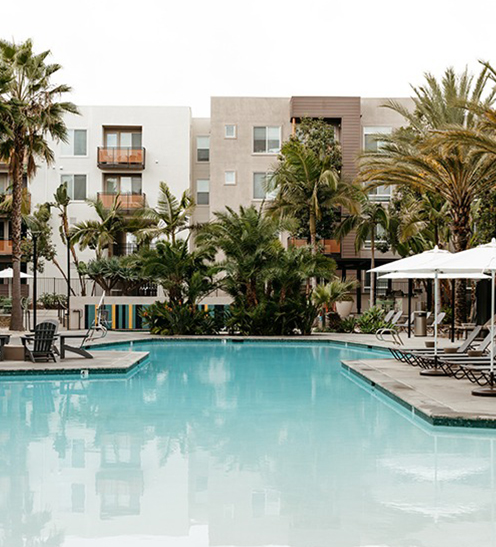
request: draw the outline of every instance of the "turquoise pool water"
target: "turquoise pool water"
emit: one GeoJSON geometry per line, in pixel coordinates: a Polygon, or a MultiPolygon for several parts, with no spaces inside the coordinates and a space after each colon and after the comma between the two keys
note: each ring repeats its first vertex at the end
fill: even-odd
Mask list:
{"type": "Polygon", "coordinates": [[[496,544],[496,434],[490,431],[432,428],[343,372],[339,360],[374,356],[373,351],[314,343],[271,343],[167,342],[133,344],[134,349],[150,351],[150,360],[131,377],[106,379],[12,379],[0,381],[0,547],[43,545],[70,547],[280,546],[309,547],[445,547],[491,546],[496,544]]]}

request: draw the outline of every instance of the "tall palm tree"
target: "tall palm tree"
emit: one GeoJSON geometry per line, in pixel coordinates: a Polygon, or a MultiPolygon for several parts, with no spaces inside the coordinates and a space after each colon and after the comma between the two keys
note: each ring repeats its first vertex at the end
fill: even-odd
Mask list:
{"type": "Polygon", "coordinates": [[[164,236],[173,243],[175,243],[177,234],[187,228],[189,224],[189,219],[195,207],[195,203],[188,190],[184,191],[179,200],[174,196],[165,182],[160,182],[159,187],[159,194],[157,207],[153,208],[147,207],[137,212],[137,217],[152,224],[138,230],[137,235],[142,239],[147,241],[164,236]]]}
{"type": "Polygon", "coordinates": [[[51,83],[52,76],[62,68],[57,64],[46,63],[49,51],[38,54],[34,53],[31,39],[19,44],[0,40],[0,74],[9,79],[2,90],[4,107],[0,113],[2,131],[0,131],[0,157],[9,163],[9,173],[12,185],[12,238],[13,242],[12,259],[13,268],[12,309],[10,328],[14,330],[23,330],[21,299],[20,266],[22,252],[21,247],[22,198],[23,176],[32,177],[36,170],[36,159],[40,158],[50,164],[53,160],[53,153],[46,139],[48,135],[56,141],[67,139],[67,132],[63,117],[65,113],[77,113],[77,107],[72,103],[59,101],[61,96],[71,90],[67,85],[57,85],[51,83]]]}
{"type": "MultiPolygon", "coordinates": [[[[338,234],[343,237],[355,229],[355,249],[357,252],[363,247],[365,243],[370,241],[371,263],[371,269],[375,268],[375,254],[377,239],[377,229],[382,228],[385,232],[388,228],[389,222],[388,214],[382,204],[365,200],[359,213],[350,215],[346,217],[338,228],[338,234]]],[[[371,272],[370,299],[370,305],[372,308],[375,304],[375,274],[371,272]]]]}
{"type": "Polygon", "coordinates": [[[72,243],[78,244],[82,250],[89,248],[95,251],[97,260],[103,258],[103,251],[111,248],[116,241],[116,237],[122,230],[124,226],[124,218],[119,201],[120,195],[117,193],[110,208],[106,208],[100,199],[94,200],[87,200],[87,203],[94,208],[98,216],[98,220],[90,220],[81,222],[75,225],[70,229],[69,236],[72,243]]]}
{"type": "Polygon", "coordinates": [[[308,216],[310,240],[312,249],[315,254],[318,250],[317,233],[317,221],[322,218],[322,210],[343,207],[352,212],[357,212],[356,187],[342,181],[326,160],[321,157],[312,149],[293,137],[282,145],[280,160],[270,178],[270,183],[277,193],[275,199],[268,207],[268,212],[283,219],[291,219],[298,218],[304,214],[308,216]]]}
{"type": "MultiPolygon", "coordinates": [[[[431,75],[427,74],[425,85],[414,89],[414,110],[410,111],[393,101],[389,101],[385,106],[401,114],[409,125],[405,128],[380,137],[383,144],[377,152],[366,152],[361,158],[358,179],[373,186],[384,185],[409,186],[421,192],[436,194],[449,204],[450,224],[453,248],[458,252],[468,247],[471,235],[471,209],[473,203],[496,185],[496,164],[490,156],[464,143],[454,142],[446,137],[450,132],[476,128],[478,123],[476,112],[467,108],[467,105],[476,105],[480,109],[487,109],[494,103],[496,89],[488,90],[489,72],[485,66],[475,81],[466,69],[458,76],[451,67],[446,70],[440,83],[431,75]],[[442,132],[444,147],[440,142],[440,132],[442,132]]],[[[466,314],[465,283],[457,282],[457,320],[463,321],[466,314]]]]}
{"type": "MultiPolygon", "coordinates": [[[[81,292],[82,297],[86,295],[86,287],[83,276],[80,272],[80,264],[74,243],[71,239],[70,234],[70,230],[68,208],[71,201],[66,182],[63,182],[57,189],[53,196],[54,200],[53,202],[49,203],[49,206],[56,208],[59,212],[60,223],[59,232],[62,241],[65,245],[69,244],[69,249],[79,277],[81,292]]],[[[64,273],[64,278],[67,279],[67,277],[64,273]]]]}

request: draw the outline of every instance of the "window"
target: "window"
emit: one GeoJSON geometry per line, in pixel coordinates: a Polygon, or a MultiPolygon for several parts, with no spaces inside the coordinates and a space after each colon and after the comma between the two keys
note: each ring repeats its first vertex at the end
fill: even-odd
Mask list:
{"type": "MultiPolygon", "coordinates": [[[[376,245],[381,242],[385,242],[386,240],[386,232],[385,230],[382,226],[378,225],[375,228],[375,242],[374,240],[375,245],[376,245]]],[[[370,249],[371,247],[371,239],[368,238],[364,243],[364,248],[366,249],[370,249]]]]}
{"type": "Polygon", "coordinates": [[[253,139],[253,153],[267,153],[274,154],[279,153],[281,144],[281,127],[254,127],[253,139]]]}
{"type": "Polygon", "coordinates": [[[367,192],[370,200],[370,201],[381,202],[388,202],[391,200],[392,190],[392,186],[379,186],[367,192]]]}
{"type": "Polygon", "coordinates": [[[122,148],[137,149],[142,148],[142,134],[141,129],[105,129],[105,148],[122,148]]]}
{"type": "Polygon", "coordinates": [[[270,182],[268,179],[269,174],[265,172],[261,173],[253,173],[253,200],[262,200],[264,199],[271,200],[275,199],[276,194],[276,190],[270,188],[270,182]]]}
{"type": "Polygon", "coordinates": [[[209,180],[205,179],[197,180],[197,205],[209,205],[209,180]]]}
{"type": "Polygon", "coordinates": [[[109,194],[123,194],[142,195],[142,179],[141,175],[106,175],[104,181],[104,193],[109,194]]]}
{"type": "Polygon", "coordinates": [[[228,139],[235,139],[236,137],[236,125],[228,124],[229,125],[225,125],[225,138],[228,139]]]}
{"type": "Polygon", "coordinates": [[[225,185],[235,185],[236,183],[236,172],[234,171],[225,171],[225,185]]]}
{"type": "Polygon", "coordinates": [[[0,193],[2,194],[7,193],[9,186],[9,178],[7,173],[0,173],[0,193]]]}
{"type": "Polygon", "coordinates": [[[87,175],[62,175],[61,182],[67,184],[67,188],[68,194],[70,199],[76,201],[85,201],[87,194],[87,175]]]}
{"type": "Polygon", "coordinates": [[[197,139],[197,162],[209,162],[209,157],[210,137],[206,136],[198,136],[197,139]]]}
{"type": "Polygon", "coordinates": [[[67,132],[67,142],[61,142],[61,156],[87,156],[87,131],[82,129],[69,129],[67,132]]]}
{"type": "Polygon", "coordinates": [[[382,142],[379,137],[380,134],[384,134],[388,135],[392,133],[392,127],[364,127],[363,131],[364,133],[363,149],[366,151],[379,151],[382,145],[382,142]]]}

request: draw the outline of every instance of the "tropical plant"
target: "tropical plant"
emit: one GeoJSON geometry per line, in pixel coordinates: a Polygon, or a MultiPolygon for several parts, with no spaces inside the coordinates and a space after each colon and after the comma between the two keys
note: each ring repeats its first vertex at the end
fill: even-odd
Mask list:
{"type": "Polygon", "coordinates": [[[62,294],[50,293],[42,293],[38,298],[38,303],[45,309],[60,309],[67,308],[67,295],[62,294]]]}
{"type": "Polygon", "coordinates": [[[148,278],[143,273],[141,263],[132,256],[122,256],[120,257],[104,257],[91,260],[87,263],[80,261],[78,265],[78,272],[81,276],[85,276],[97,284],[108,294],[117,287],[121,290],[123,295],[132,295],[137,288],[149,282],[148,278]]]}
{"type": "Polygon", "coordinates": [[[391,325],[384,321],[385,311],[381,308],[374,306],[367,310],[358,318],[357,323],[361,333],[366,334],[375,334],[379,328],[386,328],[391,325]]]}
{"type": "Polygon", "coordinates": [[[242,334],[263,335],[309,333],[319,309],[312,303],[309,292],[305,290],[305,283],[316,275],[327,280],[332,277],[335,267],[334,261],[320,254],[316,255],[306,248],[284,250],[278,239],[279,229],[278,222],[252,207],[240,207],[239,213],[228,208],[226,212],[216,213],[216,220],[203,228],[198,235],[197,242],[201,248],[209,249],[212,254],[220,250],[225,258],[216,265],[221,276],[219,283],[233,299],[226,323],[228,330],[242,334]]]}
{"type": "Polygon", "coordinates": [[[337,172],[326,159],[319,156],[316,152],[293,136],[289,141],[283,144],[278,163],[270,178],[270,185],[276,190],[276,197],[268,206],[269,213],[284,220],[299,218],[303,215],[307,215],[311,246],[314,253],[318,252],[317,229],[317,223],[322,217],[322,210],[336,208],[341,206],[352,212],[358,212],[357,203],[355,197],[356,189],[353,185],[341,181],[337,172]]]}
{"type": "Polygon", "coordinates": [[[167,302],[171,305],[183,305],[196,306],[202,299],[210,294],[217,286],[214,279],[215,268],[212,267],[213,253],[208,249],[202,248],[189,252],[187,240],[177,240],[173,243],[166,241],[158,242],[154,249],[145,250],[139,258],[144,276],[161,285],[164,290],[167,302]]]}
{"type": "MultiPolygon", "coordinates": [[[[381,135],[382,146],[375,152],[366,152],[360,162],[359,179],[373,186],[384,185],[408,186],[422,193],[427,192],[437,195],[449,204],[450,227],[454,251],[461,251],[468,247],[471,237],[471,205],[496,185],[496,164],[490,156],[475,148],[473,140],[459,141],[460,133],[477,129],[480,122],[480,112],[489,112],[495,98],[495,89],[488,89],[489,69],[485,65],[475,81],[467,70],[458,75],[450,68],[446,70],[440,83],[433,75],[427,74],[425,85],[414,89],[414,109],[411,111],[394,101],[389,101],[385,106],[402,115],[408,124],[406,128],[396,131],[391,135],[381,135]]],[[[462,322],[466,315],[465,283],[457,282],[457,319],[462,322]]]]}
{"type": "Polygon", "coordinates": [[[216,212],[214,221],[204,226],[199,232],[196,239],[197,245],[213,254],[218,250],[222,251],[224,258],[217,265],[218,270],[224,272],[224,277],[221,281],[224,289],[234,298],[245,297],[248,307],[256,307],[261,300],[265,292],[265,280],[269,269],[273,267],[275,258],[281,250],[281,245],[278,239],[279,225],[277,221],[265,215],[252,206],[246,208],[241,206],[238,213],[226,206],[226,212],[216,212]]]}
{"type": "Polygon", "coordinates": [[[338,278],[334,278],[328,283],[324,285],[319,285],[313,289],[312,299],[315,305],[322,309],[323,327],[324,329],[326,325],[326,317],[329,310],[335,311],[335,304],[338,302],[349,301],[353,301],[353,291],[359,286],[359,282],[356,280],[342,280],[338,278]]]}
{"type": "Polygon", "coordinates": [[[122,232],[124,225],[124,216],[121,209],[119,198],[119,194],[117,194],[114,199],[110,208],[105,207],[104,203],[100,199],[92,200],[87,200],[87,202],[95,211],[99,220],[89,220],[78,223],[69,229],[69,239],[74,244],[79,244],[81,250],[89,248],[95,251],[97,260],[102,259],[104,250],[111,250],[117,239],[117,235],[122,232]]]}
{"type": "Polygon", "coordinates": [[[160,302],[155,302],[143,310],[142,315],[147,326],[152,334],[169,335],[203,335],[216,334],[223,326],[207,311],[201,309],[197,306],[176,303],[160,302]]]}
{"type": "MultiPolygon", "coordinates": [[[[338,228],[337,233],[342,237],[354,230],[355,232],[355,248],[357,252],[363,247],[366,242],[370,242],[371,264],[371,269],[375,268],[375,259],[376,243],[382,239],[380,231],[382,228],[382,233],[386,232],[388,228],[389,222],[387,211],[381,203],[374,202],[364,199],[360,212],[355,214],[351,214],[346,217],[338,228]]],[[[375,300],[375,274],[371,272],[370,299],[370,306],[374,308],[375,300]]]]}
{"type": "Polygon", "coordinates": [[[148,241],[155,239],[159,239],[164,236],[173,243],[175,243],[177,234],[182,231],[188,228],[190,217],[196,204],[188,191],[184,191],[179,200],[174,196],[165,182],[159,182],[159,188],[158,202],[156,208],[146,207],[137,212],[137,218],[143,220],[146,225],[137,231],[137,235],[141,240],[148,241]]]}
{"type": "MultiPolygon", "coordinates": [[[[71,201],[67,187],[67,183],[62,183],[57,189],[53,197],[55,200],[47,205],[56,209],[59,211],[60,224],[59,229],[60,237],[65,246],[69,245],[69,249],[79,277],[81,292],[82,297],[86,295],[86,288],[83,276],[80,272],[79,261],[74,243],[71,239],[70,234],[70,230],[68,208],[71,201]]],[[[67,282],[66,274],[63,275],[67,282]]],[[[60,265],[59,268],[61,270],[60,265]]]]}
{"type": "Polygon", "coordinates": [[[13,272],[12,295],[13,301],[10,328],[14,330],[23,330],[21,299],[20,264],[22,253],[21,245],[22,199],[23,177],[31,178],[36,170],[36,159],[40,158],[49,164],[53,161],[53,153],[48,144],[47,135],[56,141],[66,140],[67,132],[63,117],[65,113],[77,114],[77,107],[69,102],[59,101],[60,97],[71,90],[67,85],[51,83],[52,77],[61,69],[60,65],[46,63],[49,51],[38,54],[34,53],[31,39],[19,44],[0,39],[0,90],[2,107],[0,111],[0,158],[9,163],[9,174],[12,186],[12,209],[11,218],[13,247],[12,252],[13,272]]]}

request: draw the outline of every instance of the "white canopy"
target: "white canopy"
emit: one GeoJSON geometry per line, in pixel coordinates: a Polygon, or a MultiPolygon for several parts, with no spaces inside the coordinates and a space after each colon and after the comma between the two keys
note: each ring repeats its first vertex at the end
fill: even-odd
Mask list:
{"type": "Polygon", "coordinates": [[[496,390],[493,389],[494,383],[494,363],[495,359],[494,350],[495,324],[495,286],[496,264],[496,239],[493,238],[490,243],[478,246],[474,248],[459,252],[448,257],[443,261],[439,261],[429,264],[420,264],[414,265],[408,270],[418,273],[434,273],[438,278],[441,274],[458,273],[474,273],[491,272],[491,337],[492,341],[491,346],[491,381],[489,390],[476,390],[472,393],[479,394],[487,394],[496,395],[496,390]]]}
{"type": "Polygon", "coordinates": [[[434,249],[385,264],[369,270],[369,272],[376,273],[403,272],[407,272],[413,269],[428,268],[433,264],[446,259],[453,255],[448,251],[439,249],[437,245],[434,249]]]}
{"type": "MultiPolygon", "coordinates": [[[[0,271],[0,278],[11,279],[13,278],[13,269],[11,268],[6,268],[0,271]]],[[[20,277],[23,278],[32,278],[33,276],[29,274],[22,272],[20,272],[20,277]]]]}
{"type": "MultiPolygon", "coordinates": [[[[379,276],[379,279],[435,279],[435,273],[431,272],[430,273],[422,272],[410,272],[396,271],[398,272],[393,272],[379,276]]],[[[462,278],[479,280],[484,279],[488,279],[491,277],[480,272],[476,273],[457,272],[459,273],[448,273],[438,274],[438,279],[458,279],[462,278]]]]}

